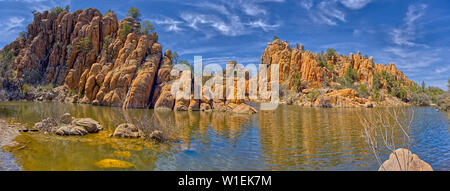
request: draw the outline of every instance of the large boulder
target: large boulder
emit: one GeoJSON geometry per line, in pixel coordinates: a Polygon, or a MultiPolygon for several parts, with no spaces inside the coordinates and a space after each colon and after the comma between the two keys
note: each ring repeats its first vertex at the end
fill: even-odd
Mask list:
{"type": "Polygon", "coordinates": [[[83,127],[72,125],[67,125],[60,127],[54,132],[58,135],[76,135],[80,136],[88,134],[88,131],[83,127]]]}
{"type": "Polygon", "coordinates": [[[388,160],[387,160],[382,164],[378,170],[381,171],[433,171],[432,167],[427,163],[422,160],[415,154],[414,154],[410,151],[408,149],[400,148],[391,153],[388,160]]]}
{"type": "Polygon", "coordinates": [[[103,130],[103,129],[102,125],[98,122],[90,118],[76,118],[72,120],[72,125],[76,126],[80,126],[85,128],[89,133],[95,133],[99,131],[103,130]]]}
{"type": "Polygon", "coordinates": [[[125,124],[120,124],[115,130],[113,134],[113,136],[119,137],[130,138],[136,138],[143,137],[144,135],[143,131],[142,131],[134,125],[129,123],[123,123],[125,124]]]}

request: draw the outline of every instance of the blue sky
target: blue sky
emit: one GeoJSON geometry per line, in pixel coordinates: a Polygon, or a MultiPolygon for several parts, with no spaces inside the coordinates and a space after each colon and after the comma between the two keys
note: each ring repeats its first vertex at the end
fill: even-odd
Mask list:
{"type": "Polygon", "coordinates": [[[364,55],[373,56],[375,61],[382,64],[394,63],[414,81],[425,81],[427,85],[437,86],[446,90],[447,80],[450,76],[450,34],[450,1],[446,0],[411,1],[407,0],[234,0],[218,0],[214,1],[198,0],[175,1],[171,0],[89,0],[0,0],[0,48],[15,39],[20,31],[25,30],[27,24],[31,23],[33,10],[41,11],[59,5],[70,5],[71,10],[93,7],[98,9],[103,13],[109,9],[113,10],[120,19],[125,18],[128,7],[135,6],[141,10],[143,20],[150,20],[155,26],[164,49],[170,49],[179,53],[183,59],[192,62],[194,55],[203,56],[203,62],[224,64],[231,59],[243,64],[259,64],[262,52],[275,35],[293,45],[298,42],[304,44],[306,49],[316,52],[330,48],[336,49],[339,54],[355,53],[359,50],[364,55]]]}

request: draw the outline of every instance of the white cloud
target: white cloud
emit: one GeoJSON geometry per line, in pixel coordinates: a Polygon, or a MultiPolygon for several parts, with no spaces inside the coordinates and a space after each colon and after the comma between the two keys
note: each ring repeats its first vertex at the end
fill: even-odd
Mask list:
{"type": "Polygon", "coordinates": [[[373,0],[340,0],[341,3],[345,6],[351,9],[358,10],[356,9],[360,9],[364,7],[373,0]]]}
{"type": "Polygon", "coordinates": [[[344,22],[346,22],[345,14],[344,10],[342,10],[338,7],[337,0],[327,0],[321,1],[318,3],[314,4],[314,2],[310,0],[303,0],[300,2],[300,6],[307,10],[307,12],[309,16],[312,20],[313,21],[317,23],[331,25],[337,25],[339,21],[344,22]]]}
{"type": "Polygon", "coordinates": [[[153,22],[156,24],[164,26],[167,31],[171,31],[176,32],[182,31],[182,29],[178,26],[183,23],[183,22],[175,20],[171,18],[164,18],[162,19],[153,19],[153,22]]]}
{"type": "Polygon", "coordinates": [[[312,8],[313,6],[314,5],[312,0],[302,0],[301,2],[300,0],[300,5],[304,8],[308,10],[312,8]]]}
{"type": "Polygon", "coordinates": [[[247,33],[243,25],[238,16],[230,15],[227,22],[220,18],[214,15],[207,15],[195,13],[182,13],[181,18],[186,22],[188,26],[198,31],[202,31],[206,34],[208,34],[210,28],[214,29],[214,30],[219,32],[223,35],[230,36],[236,36],[241,35],[247,33]]]}
{"type": "Polygon", "coordinates": [[[255,28],[260,28],[264,30],[266,32],[272,30],[274,30],[280,26],[280,24],[273,24],[273,25],[265,23],[265,22],[261,20],[256,20],[258,21],[255,21],[248,23],[249,26],[255,28]]]}
{"type": "Polygon", "coordinates": [[[404,25],[400,28],[396,28],[392,30],[390,34],[394,43],[401,46],[407,46],[411,47],[416,46],[426,46],[414,42],[416,39],[417,22],[420,18],[424,16],[427,5],[421,4],[417,4],[419,5],[414,4],[409,6],[406,15],[404,19],[404,25]]]}
{"type": "Polygon", "coordinates": [[[7,33],[5,34],[17,33],[20,29],[20,28],[24,26],[24,24],[25,18],[21,17],[19,17],[13,16],[15,17],[10,17],[0,24],[0,32],[3,34],[7,33]]]}
{"type": "Polygon", "coordinates": [[[265,15],[267,14],[267,11],[264,9],[255,4],[242,4],[243,11],[248,15],[252,16],[265,15]]]}

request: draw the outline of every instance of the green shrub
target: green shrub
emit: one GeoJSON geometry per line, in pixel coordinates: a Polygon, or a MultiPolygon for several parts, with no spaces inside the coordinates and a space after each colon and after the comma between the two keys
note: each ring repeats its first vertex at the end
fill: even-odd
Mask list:
{"type": "Polygon", "coordinates": [[[366,85],[365,84],[361,84],[359,87],[359,91],[358,91],[360,95],[361,96],[367,98],[369,95],[369,91],[366,85]]]}
{"type": "Polygon", "coordinates": [[[52,12],[56,14],[57,15],[58,15],[64,11],[68,11],[67,12],[69,11],[69,7],[68,5],[64,8],[60,7],[62,6],[56,6],[58,7],[51,8],[50,12],[52,12]]]}
{"type": "Polygon", "coordinates": [[[279,37],[277,36],[273,36],[273,41],[278,40],[279,40],[279,37]]]}
{"type": "Polygon", "coordinates": [[[316,89],[314,89],[308,93],[307,96],[308,100],[311,102],[315,101],[318,97],[320,94],[320,92],[316,89]]]}
{"type": "Polygon", "coordinates": [[[141,32],[145,35],[149,36],[150,35],[154,32],[155,32],[155,27],[153,26],[154,25],[149,22],[151,21],[146,20],[144,21],[143,22],[141,28],[141,32]]]}
{"type": "Polygon", "coordinates": [[[381,83],[381,77],[379,73],[375,73],[372,80],[372,90],[375,91],[379,90],[380,89],[382,84],[381,83]]]}
{"type": "Polygon", "coordinates": [[[301,73],[295,73],[292,80],[294,88],[299,92],[306,88],[307,88],[307,82],[302,82],[301,79],[301,73]]]}
{"type": "Polygon", "coordinates": [[[72,44],[69,44],[65,47],[68,49],[66,50],[70,52],[71,50],[72,52],[73,46],[72,44]]]}
{"type": "Polygon", "coordinates": [[[327,60],[331,60],[332,58],[336,53],[335,49],[331,48],[327,49],[327,52],[325,53],[325,57],[327,60]]]}
{"type": "Polygon", "coordinates": [[[411,98],[410,102],[415,105],[424,106],[429,106],[431,104],[431,100],[430,96],[424,93],[417,93],[419,94],[414,94],[411,98]]]}
{"type": "Polygon", "coordinates": [[[140,10],[138,8],[131,6],[133,7],[130,7],[128,11],[127,16],[129,16],[135,19],[135,21],[140,21],[141,15],[140,10]]]}
{"type": "Polygon", "coordinates": [[[123,22],[120,33],[120,37],[122,40],[126,40],[127,35],[132,32],[132,27],[130,23],[129,22],[125,22],[124,24],[123,22]]]}
{"type": "Polygon", "coordinates": [[[108,9],[105,13],[105,15],[108,13],[115,13],[110,9],[108,9]]]}
{"type": "Polygon", "coordinates": [[[49,83],[50,84],[42,85],[38,85],[38,89],[41,90],[50,90],[54,88],[53,84],[49,83]]]}
{"type": "Polygon", "coordinates": [[[22,32],[19,32],[19,37],[22,38],[26,38],[27,34],[28,33],[24,31],[20,31],[22,32]]]}
{"type": "Polygon", "coordinates": [[[386,81],[386,88],[390,94],[392,91],[393,86],[394,88],[394,82],[395,80],[393,75],[384,70],[383,70],[381,74],[382,78],[386,81]]]}
{"type": "Polygon", "coordinates": [[[110,44],[113,43],[115,39],[114,39],[109,35],[105,37],[103,42],[102,49],[103,50],[107,50],[110,44]]]}
{"type": "Polygon", "coordinates": [[[86,51],[86,52],[91,50],[92,48],[92,44],[89,38],[87,37],[85,37],[81,39],[78,43],[81,48],[85,51],[86,51]]]}
{"type": "Polygon", "coordinates": [[[357,79],[357,73],[355,69],[351,67],[348,67],[345,73],[345,78],[346,84],[353,84],[357,79]]]}
{"type": "Polygon", "coordinates": [[[370,96],[374,102],[375,101],[378,102],[383,100],[382,97],[380,90],[376,89],[377,90],[373,89],[370,94],[370,96]]]}
{"type": "Polygon", "coordinates": [[[22,88],[22,93],[24,94],[28,94],[33,88],[33,86],[28,84],[24,84],[22,88]]]}
{"type": "Polygon", "coordinates": [[[426,88],[425,93],[430,96],[432,103],[437,103],[438,99],[439,96],[445,92],[441,89],[437,87],[429,86],[430,87],[426,88]]]}
{"type": "Polygon", "coordinates": [[[14,73],[12,68],[13,62],[15,58],[14,54],[12,52],[9,48],[6,48],[1,52],[0,57],[0,81],[6,80],[7,79],[12,78],[14,73]]]}

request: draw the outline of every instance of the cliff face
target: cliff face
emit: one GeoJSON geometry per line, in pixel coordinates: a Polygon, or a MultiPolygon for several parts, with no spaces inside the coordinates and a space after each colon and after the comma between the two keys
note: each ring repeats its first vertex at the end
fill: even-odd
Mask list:
{"type": "Polygon", "coordinates": [[[280,84],[286,84],[290,89],[294,86],[293,82],[294,75],[298,74],[302,82],[307,82],[307,88],[320,88],[327,85],[331,85],[331,82],[336,82],[340,78],[345,78],[345,74],[348,68],[355,69],[357,74],[355,82],[360,84],[365,83],[371,88],[373,81],[374,74],[380,74],[385,71],[393,76],[395,80],[406,86],[410,83],[407,76],[404,75],[394,64],[384,65],[373,62],[373,57],[367,58],[361,56],[360,52],[354,55],[351,52],[349,56],[340,56],[334,52],[329,59],[325,60],[328,67],[320,66],[317,59],[318,53],[313,53],[309,51],[304,51],[303,46],[291,48],[288,42],[284,42],[278,39],[269,44],[262,54],[261,63],[269,65],[274,64],[278,64],[279,68],[279,76],[280,84]]]}
{"type": "MultiPolygon", "coordinates": [[[[90,8],[83,11],[79,10],[71,13],[63,12],[57,15],[52,12],[35,13],[33,22],[27,27],[28,31],[26,37],[18,39],[5,48],[13,52],[15,58],[13,67],[15,79],[32,84],[37,82],[54,84],[58,86],[65,85],[69,91],[78,93],[78,102],[112,106],[123,106],[129,108],[141,108],[148,107],[151,103],[150,95],[160,64],[163,59],[162,47],[158,42],[158,37],[156,33],[148,36],[141,34],[139,23],[130,18],[126,18],[118,22],[115,14],[111,12],[102,15],[98,10],[90,8]]],[[[170,67],[172,63],[169,55],[164,55],[164,67],[170,67]]],[[[165,52],[170,55],[170,50],[165,52]]]]}

